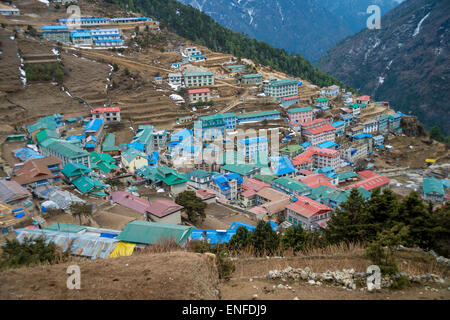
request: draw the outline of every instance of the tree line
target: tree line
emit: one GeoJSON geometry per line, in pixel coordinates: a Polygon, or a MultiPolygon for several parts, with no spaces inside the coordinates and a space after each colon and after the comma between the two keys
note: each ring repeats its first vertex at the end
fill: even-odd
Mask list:
{"type": "Polygon", "coordinates": [[[300,77],[320,86],[329,86],[335,84],[352,91],[355,91],[341,82],[316,68],[300,54],[289,54],[283,49],[274,48],[264,41],[258,41],[242,33],[235,32],[216,23],[212,18],[191,6],[182,4],[174,0],[105,0],[105,2],[117,4],[126,9],[127,5],[129,10],[153,17],[160,21],[160,29],[166,28],[185,38],[207,47],[213,51],[231,54],[239,58],[248,58],[259,64],[269,66],[276,70],[286,73],[294,77],[300,77]]]}

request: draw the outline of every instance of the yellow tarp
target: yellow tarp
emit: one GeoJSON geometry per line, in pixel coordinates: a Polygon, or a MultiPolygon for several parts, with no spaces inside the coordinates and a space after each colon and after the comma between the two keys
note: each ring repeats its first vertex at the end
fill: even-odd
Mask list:
{"type": "Polygon", "coordinates": [[[425,161],[428,163],[432,163],[436,162],[436,159],[426,159],[425,161]]]}
{"type": "Polygon", "coordinates": [[[134,250],[135,246],[135,244],[124,242],[119,242],[115,249],[112,251],[109,257],[129,256],[131,256],[134,250]]]}

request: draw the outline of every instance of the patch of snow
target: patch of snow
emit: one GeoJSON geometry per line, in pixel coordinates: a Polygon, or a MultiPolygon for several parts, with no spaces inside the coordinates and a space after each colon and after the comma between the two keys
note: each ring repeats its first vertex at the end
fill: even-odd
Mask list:
{"type": "Polygon", "coordinates": [[[12,40],[15,40],[15,37],[14,36],[10,36],[11,41],[12,40]]]}
{"type": "Polygon", "coordinates": [[[425,17],[421,19],[421,20],[417,26],[413,34],[413,37],[417,36],[420,32],[420,29],[422,24],[425,20],[426,19],[427,19],[431,12],[429,12],[425,17]]]}
{"type": "Polygon", "coordinates": [[[184,98],[179,95],[175,94],[172,94],[168,97],[171,99],[176,101],[180,101],[184,102],[185,101],[184,98]]]}
{"type": "Polygon", "coordinates": [[[381,77],[380,75],[378,82],[380,83],[378,84],[383,84],[385,79],[385,77],[381,77]]]}
{"type": "Polygon", "coordinates": [[[55,48],[53,48],[52,51],[54,54],[54,55],[59,56],[59,51],[55,48]]]}
{"type": "Polygon", "coordinates": [[[49,5],[49,1],[47,0],[38,0],[38,1],[47,5],[48,7],[49,5]]]}

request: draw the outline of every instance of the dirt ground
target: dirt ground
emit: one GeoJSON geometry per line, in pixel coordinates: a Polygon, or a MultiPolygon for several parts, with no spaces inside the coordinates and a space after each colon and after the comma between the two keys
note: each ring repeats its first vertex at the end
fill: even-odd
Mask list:
{"type": "Polygon", "coordinates": [[[129,300],[140,299],[159,300],[218,299],[218,279],[217,272],[211,266],[204,255],[192,253],[173,252],[158,254],[143,254],[135,256],[104,259],[93,262],[85,259],[51,266],[42,266],[5,271],[0,273],[0,299],[18,299],[22,300],[35,299],[52,300],[81,299],[110,300],[125,299],[129,300]],[[66,284],[68,276],[67,267],[73,264],[80,265],[81,277],[81,290],[68,290],[66,284]]]}
{"type": "Polygon", "coordinates": [[[384,289],[379,292],[369,293],[371,292],[357,290],[351,291],[341,288],[333,287],[328,285],[314,286],[302,281],[296,282],[290,281],[286,282],[280,281],[261,279],[256,279],[250,282],[248,278],[244,280],[233,280],[222,282],[221,289],[222,299],[227,300],[251,300],[256,293],[258,300],[292,300],[297,297],[300,300],[446,300],[450,299],[450,291],[445,287],[434,286],[438,291],[432,291],[421,286],[414,287],[403,290],[394,290],[384,289]],[[278,284],[289,285],[293,289],[277,289],[278,284]]]}

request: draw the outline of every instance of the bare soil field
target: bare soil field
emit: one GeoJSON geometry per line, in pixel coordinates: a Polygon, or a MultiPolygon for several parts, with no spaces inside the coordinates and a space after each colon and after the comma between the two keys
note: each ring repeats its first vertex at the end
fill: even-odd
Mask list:
{"type": "Polygon", "coordinates": [[[218,277],[217,272],[204,255],[192,253],[176,252],[169,253],[141,254],[136,256],[112,258],[95,261],[75,259],[71,262],[49,266],[41,266],[4,271],[0,275],[0,299],[16,299],[25,300],[32,299],[55,300],[82,300],[98,299],[102,300],[123,299],[131,300],[140,299],[158,300],[171,299],[183,300],[194,299],[218,299],[218,277]],[[81,290],[68,290],[66,284],[68,276],[66,272],[68,265],[76,264],[80,266],[81,274],[81,290]]]}

